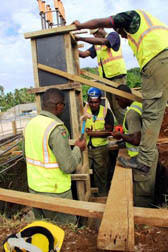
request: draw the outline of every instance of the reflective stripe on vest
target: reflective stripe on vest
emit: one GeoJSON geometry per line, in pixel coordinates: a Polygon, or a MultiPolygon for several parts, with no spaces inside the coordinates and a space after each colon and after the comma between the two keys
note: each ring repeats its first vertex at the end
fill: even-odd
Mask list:
{"type": "Polygon", "coordinates": [[[133,51],[139,63],[141,69],[153,58],[166,48],[168,48],[168,27],[150,14],[141,10],[137,10],[136,12],[140,15],[140,26],[137,32],[134,34],[127,33],[127,36],[129,44],[133,51]]]}
{"type": "MultiPolygon", "coordinates": [[[[88,104],[87,103],[84,109],[85,113],[89,118],[86,120],[86,124],[85,127],[91,129],[92,126],[93,131],[100,131],[105,129],[105,119],[107,112],[107,108],[101,105],[100,106],[99,112],[97,116],[95,121],[93,120],[93,116],[90,108],[88,104]]],[[[105,145],[107,144],[107,140],[106,138],[96,137],[92,137],[91,139],[92,145],[96,147],[105,145]]],[[[91,137],[87,136],[87,145],[89,141],[91,137]]]]}
{"type": "Polygon", "coordinates": [[[95,48],[97,56],[98,66],[99,74],[102,78],[103,74],[103,70],[104,70],[104,73],[107,78],[111,78],[122,74],[126,74],[126,68],[125,63],[122,54],[121,46],[118,51],[114,51],[112,48],[108,48],[107,46],[96,45],[95,48]],[[103,69],[102,68],[103,66],[103,69]]]}
{"type": "MultiPolygon", "coordinates": [[[[125,135],[126,134],[128,134],[128,129],[126,127],[126,121],[127,113],[131,110],[132,110],[136,111],[141,117],[142,113],[142,103],[137,102],[133,102],[129,108],[128,108],[126,113],[125,114],[123,122],[123,127],[125,135]]],[[[127,142],[126,141],[126,146],[128,153],[129,156],[132,157],[137,155],[138,153],[138,146],[135,146],[127,142]]]]}
{"type": "Polygon", "coordinates": [[[38,166],[44,168],[54,169],[59,167],[58,163],[47,163],[49,164],[45,163],[44,163],[40,161],[31,159],[31,158],[26,157],[26,162],[32,164],[30,165],[38,166]]]}

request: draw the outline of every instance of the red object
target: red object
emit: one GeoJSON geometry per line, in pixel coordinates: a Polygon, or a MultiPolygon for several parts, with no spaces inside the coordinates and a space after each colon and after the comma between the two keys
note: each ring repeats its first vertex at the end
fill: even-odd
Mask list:
{"type": "Polygon", "coordinates": [[[123,133],[123,129],[122,125],[118,125],[114,127],[114,131],[116,131],[122,133],[123,133]]]}

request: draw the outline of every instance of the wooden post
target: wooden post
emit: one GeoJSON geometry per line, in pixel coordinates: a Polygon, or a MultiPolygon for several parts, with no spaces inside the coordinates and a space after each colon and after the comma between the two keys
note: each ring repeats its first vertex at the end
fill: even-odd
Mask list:
{"type": "Polygon", "coordinates": [[[13,135],[16,135],[17,133],[16,121],[12,121],[12,129],[13,135]]]}

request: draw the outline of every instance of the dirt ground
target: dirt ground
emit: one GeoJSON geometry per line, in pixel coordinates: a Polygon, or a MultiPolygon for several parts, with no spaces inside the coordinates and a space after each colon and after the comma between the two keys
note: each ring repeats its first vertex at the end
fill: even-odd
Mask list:
{"type": "MultiPolygon", "coordinates": [[[[65,237],[61,251],[62,252],[99,252],[103,250],[98,250],[96,245],[98,232],[97,228],[85,227],[78,228],[75,226],[64,226],[62,227],[65,231],[65,237]]],[[[135,225],[135,252],[168,252],[168,228],[164,228],[152,227],[145,225],[135,225]]],[[[10,219],[5,218],[4,215],[0,216],[0,252],[2,251],[2,242],[9,234],[14,233],[18,231],[33,220],[29,216],[32,211],[28,208],[23,208],[19,214],[15,215],[10,219]]],[[[167,187],[168,175],[166,178],[166,172],[168,169],[168,143],[164,143],[162,144],[158,144],[159,154],[159,161],[162,166],[161,167],[157,183],[163,185],[159,192],[160,193],[168,193],[167,187]]],[[[160,133],[160,138],[168,137],[168,108],[165,112],[164,118],[160,133]]],[[[12,189],[17,190],[18,184],[15,185],[13,181],[9,183],[8,188],[12,189]],[[12,183],[17,188],[13,188],[11,183],[12,183]]],[[[19,169],[20,173],[24,171],[25,167],[22,162],[22,164],[19,169]]],[[[158,201],[158,203],[164,203],[164,198],[162,197],[158,201]]],[[[5,205],[5,208],[13,208],[13,205],[5,205]]],[[[20,178],[19,184],[24,184],[24,180],[20,178]]]]}

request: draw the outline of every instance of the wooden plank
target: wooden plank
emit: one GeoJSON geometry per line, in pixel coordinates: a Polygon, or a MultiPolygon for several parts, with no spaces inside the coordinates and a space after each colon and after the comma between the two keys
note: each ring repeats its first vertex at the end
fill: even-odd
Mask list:
{"type": "MultiPolygon", "coordinates": [[[[33,67],[34,79],[35,87],[38,88],[39,86],[39,78],[38,74],[37,59],[37,55],[36,40],[34,39],[32,39],[31,42],[32,55],[33,67]]],[[[40,113],[41,109],[41,104],[40,95],[37,94],[35,97],[36,101],[37,108],[37,112],[40,113]]]]}
{"type": "Polygon", "coordinates": [[[98,188],[94,187],[96,188],[91,188],[91,193],[98,193],[98,191],[99,193],[98,188]]]}
{"type": "MultiPolygon", "coordinates": [[[[133,203],[132,180],[132,173],[131,169],[122,168],[117,163],[115,170],[110,190],[108,196],[103,217],[99,231],[97,243],[98,248],[100,249],[116,251],[134,251],[134,226],[133,219],[134,221],[133,203]]],[[[124,155],[125,151],[121,150],[119,154],[124,155]]]]}
{"type": "Polygon", "coordinates": [[[166,209],[156,209],[144,208],[134,207],[134,220],[136,224],[144,224],[152,226],[164,227],[168,227],[168,210],[166,209]]]}
{"type": "Polygon", "coordinates": [[[168,137],[164,138],[160,138],[157,140],[157,144],[164,144],[168,143],[168,137]]]}
{"type": "MultiPolygon", "coordinates": [[[[116,83],[118,82],[111,81],[107,79],[101,77],[95,74],[89,72],[85,70],[81,70],[81,74],[85,75],[86,76],[94,79],[95,80],[100,81],[108,85],[109,86],[116,87],[116,88],[121,84],[116,83]]],[[[136,96],[141,98],[142,100],[142,94],[138,91],[134,89],[130,89],[132,90],[132,94],[136,95],[136,96]]]]}
{"type": "Polygon", "coordinates": [[[34,38],[48,36],[56,34],[67,33],[71,31],[73,31],[77,30],[75,25],[68,25],[66,26],[62,26],[54,28],[44,30],[40,30],[32,32],[25,33],[24,36],[25,39],[34,38]]]}
{"type": "Polygon", "coordinates": [[[99,203],[95,203],[82,201],[74,200],[59,198],[54,197],[54,201],[52,197],[46,196],[38,194],[33,194],[22,192],[11,190],[4,189],[0,189],[0,200],[13,203],[39,208],[55,211],[69,214],[87,217],[96,218],[101,218],[104,211],[104,204],[99,203]]]}
{"type": "Polygon", "coordinates": [[[71,83],[56,85],[44,86],[42,87],[29,89],[27,92],[31,94],[32,93],[36,93],[34,94],[41,93],[42,93],[51,88],[57,88],[62,90],[66,90],[80,88],[80,84],[79,83],[75,83],[69,82],[71,83]]]}
{"type": "Polygon", "coordinates": [[[89,178],[90,180],[89,175],[90,174],[71,174],[71,180],[80,181],[87,181],[89,178]]]}
{"type": "Polygon", "coordinates": [[[133,94],[130,94],[126,92],[119,90],[116,89],[112,87],[106,86],[103,84],[89,80],[83,78],[77,75],[72,74],[68,73],[65,72],[51,67],[45,66],[47,65],[38,64],[38,68],[45,71],[61,76],[62,76],[70,80],[91,86],[96,87],[107,92],[112,93],[114,94],[125,98],[126,97],[131,100],[141,101],[143,100],[139,97],[133,94]]]}
{"type": "Polygon", "coordinates": [[[94,74],[85,70],[81,70],[80,73],[95,80],[100,81],[110,86],[114,87],[118,87],[120,84],[117,83],[104,78],[99,76],[99,75],[94,74]]]}

